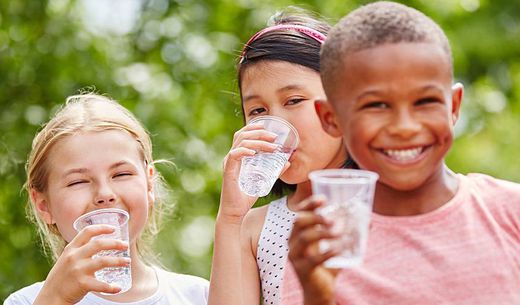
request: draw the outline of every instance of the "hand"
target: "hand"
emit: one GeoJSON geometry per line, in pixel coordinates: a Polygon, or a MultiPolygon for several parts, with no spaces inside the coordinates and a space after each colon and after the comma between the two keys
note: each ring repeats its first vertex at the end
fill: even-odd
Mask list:
{"type": "MultiPolygon", "coordinates": [[[[276,139],[277,135],[271,132],[264,130],[262,124],[251,124],[245,126],[234,134],[233,143],[231,149],[224,159],[223,164],[223,179],[219,213],[218,218],[224,218],[232,222],[241,222],[243,218],[253,205],[258,197],[249,197],[240,190],[238,181],[242,158],[255,155],[257,151],[266,152],[273,152],[279,147],[272,142],[276,139]]],[[[286,169],[289,165],[290,164],[286,164],[286,169]]]]}
{"type": "Polygon", "coordinates": [[[316,213],[316,209],[324,204],[324,198],[315,196],[303,201],[299,204],[300,208],[289,239],[289,252],[288,256],[295,270],[304,291],[305,305],[316,304],[335,304],[334,289],[335,276],[339,270],[327,269],[322,264],[330,258],[338,254],[339,250],[331,250],[320,254],[318,244],[320,240],[336,238],[339,237],[331,233],[330,230],[332,224],[324,218],[316,213]]]}
{"type": "Polygon", "coordinates": [[[106,267],[119,267],[128,266],[131,258],[121,257],[104,256],[92,257],[98,252],[104,250],[124,250],[128,248],[128,243],[115,239],[93,239],[91,238],[103,234],[108,234],[113,233],[115,229],[111,226],[105,225],[92,225],[86,227],[78,233],[74,239],[67,245],[49,273],[41,290],[34,303],[35,304],[76,304],[89,292],[118,293],[122,288],[99,281],[94,277],[94,272],[106,267]]]}

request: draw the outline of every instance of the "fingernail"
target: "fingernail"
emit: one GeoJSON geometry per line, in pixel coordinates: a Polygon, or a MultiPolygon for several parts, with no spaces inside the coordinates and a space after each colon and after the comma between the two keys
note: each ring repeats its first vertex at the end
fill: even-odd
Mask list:
{"type": "Polygon", "coordinates": [[[110,289],[115,292],[119,292],[122,288],[120,286],[112,284],[110,284],[110,289]]]}
{"type": "Polygon", "coordinates": [[[319,202],[324,202],[326,199],[325,195],[321,194],[317,194],[313,196],[314,201],[319,202]]]}
{"type": "Polygon", "coordinates": [[[103,226],[107,227],[105,228],[112,230],[110,231],[115,231],[116,229],[116,227],[112,225],[107,225],[109,224],[103,226]]]}
{"type": "Polygon", "coordinates": [[[271,132],[269,132],[269,136],[273,138],[274,139],[276,139],[278,136],[278,134],[271,132]]]}

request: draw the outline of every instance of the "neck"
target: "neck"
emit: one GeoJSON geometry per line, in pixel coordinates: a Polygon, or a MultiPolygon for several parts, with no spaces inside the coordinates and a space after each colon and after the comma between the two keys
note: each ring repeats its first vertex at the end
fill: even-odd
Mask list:
{"type": "Polygon", "coordinates": [[[288,208],[292,211],[297,211],[298,209],[298,204],[305,199],[312,195],[312,189],[310,180],[306,180],[305,182],[300,183],[296,185],[296,189],[293,193],[288,196],[287,202],[288,208]]]}
{"type": "MultiPolygon", "coordinates": [[[[287,203],[288,203],[288,208],[293,211],[296,211],[299,203],[307,198],[312,195],[312,186],[310,180],[305,181],[297,184],[295,192],[289,195],[287,203]]],[[[324,169],[337,169],[342,168],[348,157],[345,149],[341,146],[338,150],[336,154],[329,163],[324,169]]]]}
{"type": "Polygon", "coordinates": [[[382,215],[391,216],[410,216],[428,213],[442,206],[453,198],[458,188],[458,181],[454,173],[450,171],[447,167],[443,166],[437,173],[416,189],[404,191],[394,189],[387,185],[380,183],[377,184],[374,202],[374,212],[382,215]]]}

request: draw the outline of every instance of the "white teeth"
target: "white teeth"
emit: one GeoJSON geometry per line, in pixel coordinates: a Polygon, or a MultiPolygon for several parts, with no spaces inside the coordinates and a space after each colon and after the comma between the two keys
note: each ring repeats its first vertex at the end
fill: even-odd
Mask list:
{"type": "Polygon", "coordinates": [[[383,151],[386,155],[399,161],[407,161],[415,159],[421,153],[423,149],[422,147],[418,147],[418,148],[402,150],[385,150],[383,151]]]}

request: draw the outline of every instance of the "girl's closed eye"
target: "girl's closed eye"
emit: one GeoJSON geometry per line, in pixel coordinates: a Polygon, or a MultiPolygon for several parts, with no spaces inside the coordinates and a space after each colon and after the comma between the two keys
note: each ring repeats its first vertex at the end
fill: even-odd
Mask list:
{"type": "Polygon", "coordinates": [[[125,172],[120,172],[116,173],[113,177],[115,178],[119,178],[128,176],[132,176],[133,174],[132,172],[128,171],[123,171],[125,172]]]}
{"type": "Polygon", "coordinates": [[[83,179],[79,179],[81,180],[74,180],[67,183],[66,184],[67,187],[70,187],[86,183],[88,183],[88,181],[83,179]]]}
{"type": "Polygon", "coordinates": [[[435,97],[429,97],[425,98],[422,98],[416,101],[415,105],[419,106],[422,105],[432,104],[441,102],[441,100],[435,97]]]}

